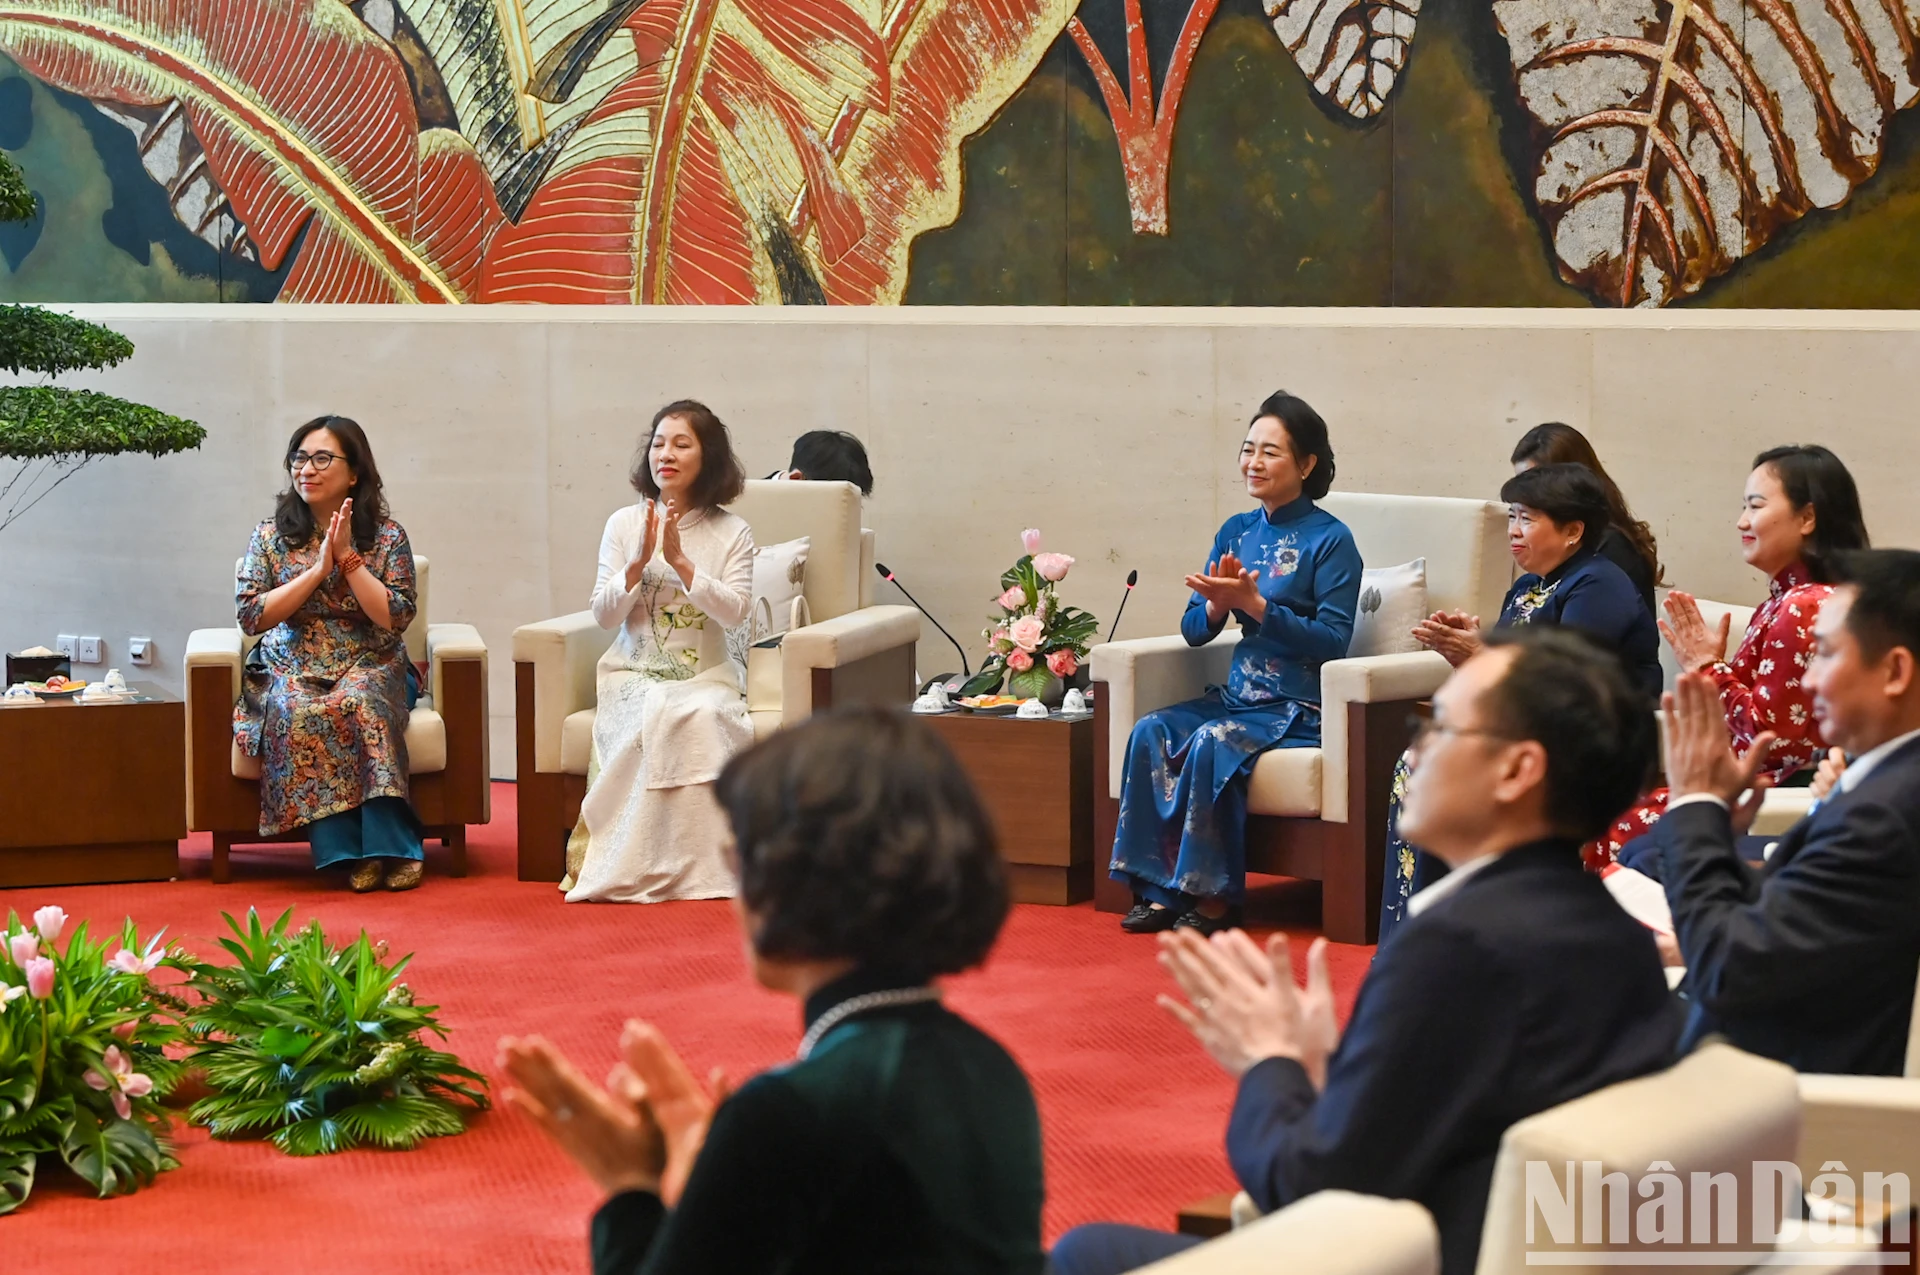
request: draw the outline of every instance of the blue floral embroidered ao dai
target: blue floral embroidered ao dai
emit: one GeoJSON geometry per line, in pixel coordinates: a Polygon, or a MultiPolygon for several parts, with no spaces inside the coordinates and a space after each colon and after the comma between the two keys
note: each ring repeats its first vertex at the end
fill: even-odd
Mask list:
{"type": "MultiPolygon", "coordinates": [[[[1234,611],[1242,636],[1234,651],[1228,681],[1200,698],[1145,714],[1129,737],[1111,871],[1138,895],[1168,907],[1184,907],[1200,897],[1239,902],[1245,890],[1245,825],[1248,781],[1257,755],[1271,748],[1314,747],[1320,743],[1320,669],[1324,662],[1346,656],[1356,613],[1363,564],[1350,530],[1304,496],[1269,513],[1258,509],[1234,516],[1221,527],[1207,556],[1211,564],[1230,552],[1259,577],[1258,588],[1268,604],[1264,621],[1234,611]]],[[[1227,626],[1209,624],[1205,599],[1195,593],[1182,617],[1182,634],[1192,646],[1206,645],[1227,626]]]]}

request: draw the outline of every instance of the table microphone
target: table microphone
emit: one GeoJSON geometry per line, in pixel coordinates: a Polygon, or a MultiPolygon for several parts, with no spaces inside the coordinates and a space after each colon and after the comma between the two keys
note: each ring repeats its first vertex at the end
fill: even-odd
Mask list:
{"type": "Polygon", "coordinates": [[[1130,571],[1126,580],[1122,601],[1116,611],[1115,617],[1109,631],[1107,641],[1111,642],[1126,603],[1137,583],[1138,573],[1137,569],[1130,571]]]}
{"type": "MultiPolygon", "coordinates": [[[[954,645],[962,660],[963,672],[949,689],[954,690],[972,676],[969,663],[961,645],[945,627],[901,585],[893,573],[883,564],[875,562],[875,570],[885,580],[894,584],[913,606],[923,614],[954,645]]],[[[955,675],[943,674],[931,680],[938,681],[949,681],[955,675]]]]}

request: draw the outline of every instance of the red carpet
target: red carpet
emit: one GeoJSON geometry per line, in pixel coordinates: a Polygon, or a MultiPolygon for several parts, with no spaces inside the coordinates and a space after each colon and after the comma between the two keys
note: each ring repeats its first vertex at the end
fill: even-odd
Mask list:
{"type": "MultiPolygon", "coordinates": [[[[445,878],[439,851],[429,851],[429,882],[413,894],[356,896],[304,866],[304,848],[237,850],[232,885],[210,883],[205,839],[187,843],[180,882],[0,891],[0,906],[24,913],[51,901],[100,928],[132,915],[145,935],[162,925],[196,952],[214,954],[222,910],[316,917],[338,939],[364,928],[417,957],[408,977],[422,1002],[440,1005],[453,1052],[489,1074],[500,1034],[542,1032],[596,1073],[610,1063],[618,1024],[631,1015],[658,1022],[699,1074],[719,1065],[739,1079],[789,1056],[799,1036],[797,1006],[748,982],[728,903],[565,906],[554,887],[514,880],[513,785],[495,785],[493,825],[472,831],[470,877],[445,878]]],[[[180,1168],[130,1198],[96,1201],[63,1169],[45,1174],[26,1207],[0,1222],[0,1269],[10,1274],[144,1270],[231,1273],[451,1275],[585,1271],[584,1223],[596,1201],[592,1187],[530,1125],[507,1111],[481,1114],[463,1136],[430,1141],[411,1153],[360,1152],[297,1160],[259,1143],[215,1143],[183,1121],[175,1126],[180,1168]]],[[[1178,1205],[1232,1184],[1220,1145],[1232,1087],[1216,1066],[1152,1001],[1170,983],[1155,965],[1153,940],[1122,935],[1113,917],[1081,907],[1018,907],[988,968],[955,981],[949,1002],[1002,1041],[1025,1067],[1038,1095],[1047,1146],[1047,1238],[1076,1223],[1104,1218],[1170,1227],[1178,1205]]],[[[1345,1013],[1372,949],[1336,946],[1332,968],[1345,1013]]],[[[1283,915],[1310,915],[1311,888],[1288,882],[1264,892],[1283,915]]],[[[1312,930],[1296,931],[1296,965],[1312,930]]]]}

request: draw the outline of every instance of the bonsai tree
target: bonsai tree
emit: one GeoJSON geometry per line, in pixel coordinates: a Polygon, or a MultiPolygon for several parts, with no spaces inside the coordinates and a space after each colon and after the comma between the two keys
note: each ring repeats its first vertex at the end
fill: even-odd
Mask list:
{"type": "MultiPolygon", "coordinates": [[[[5,529],[68,478],[100,457],[132,453],[159,456],[199,447],[206,433],[197,423],[109,395],[39,384],[0,387],[0,531],[5,529]]],[[[36,373],[48,378],[67,372],[113,367],[132,355],[133,343],[108,328],[33,306],[0,306],[0,368],[15,374],[36,373]]],[[[16,163],[0,153],[0,221],[23,221],[35,215],[35,202],[16,163]]]]}

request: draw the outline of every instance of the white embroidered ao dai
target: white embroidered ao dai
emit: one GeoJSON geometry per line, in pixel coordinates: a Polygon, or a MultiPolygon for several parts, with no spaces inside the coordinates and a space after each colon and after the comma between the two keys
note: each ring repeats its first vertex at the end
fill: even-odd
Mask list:
{"type": "Polygon", "coordinates": [[[681,546],[697,570],[688,588],[657,549],[633,590],[625,588],[626,568],[640,550],[649,503],[645,499],[612,515],[603,534],[592,611],[601,626],[620,630],[597,666],[597,704],[587,791],[568,850],[567,900],[643,902],[733,896],[737,883],[723,856],[727,823],[710,789],[725,764],[754,741],[739,671],[729,655],[728,632],[744,625],[750,614],[754,544],[746,521],[718,508],[681,519],[681,546]]]}

